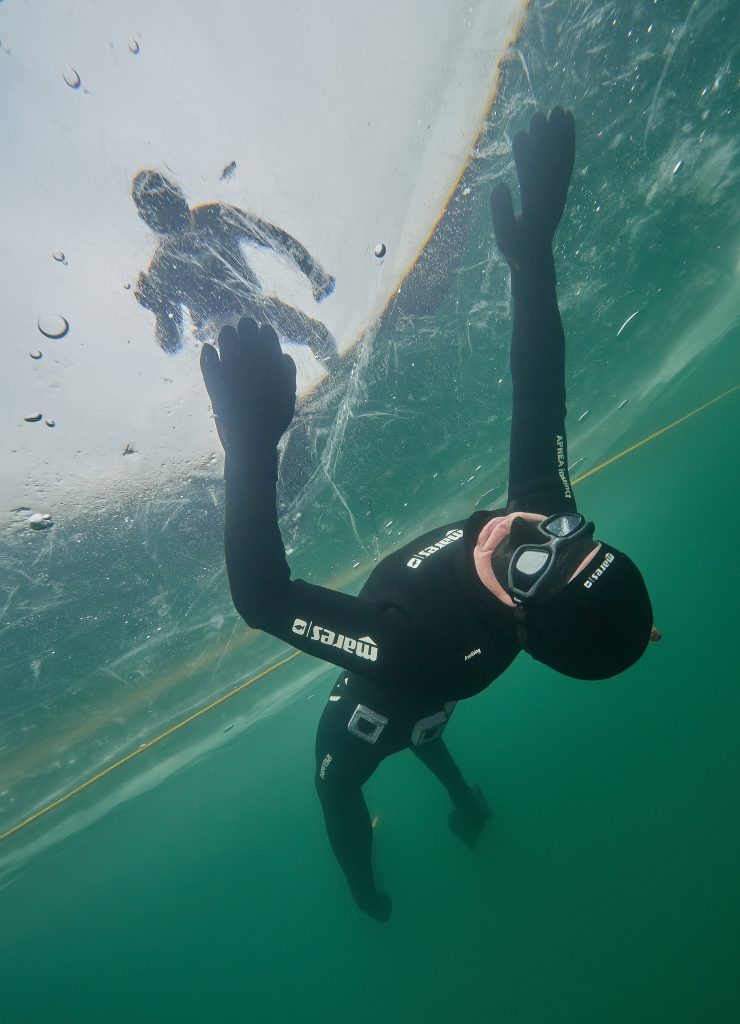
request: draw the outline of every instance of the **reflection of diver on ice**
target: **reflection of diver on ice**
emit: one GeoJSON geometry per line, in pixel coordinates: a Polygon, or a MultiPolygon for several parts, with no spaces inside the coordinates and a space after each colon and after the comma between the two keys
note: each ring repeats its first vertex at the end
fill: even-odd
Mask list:
{"type": "Polygon", "coordinates": [[[181,189],[155,170],[142,170],[133,180],[132,195],[141,219],[161,238],[147,271],[139,275],[136,291],[137,302],[156,315],[155,337],[161,348],[170,353],[178,352],[183,342],[183,307],[188,309],[196,331],[241,315],[245,310],[258,321],[269,321],[283,340],[307,344],[318,359],[330,364],[337,360],[336,342],[324,324],[275,297],[265,294],[243,255],[241,244],[247,242],[272,249],[290,258],[308,280],[317,303],[331,294],[335,283],[297,240],[281,229],[235,207],[214,203],[190,209],[181,189]]]}

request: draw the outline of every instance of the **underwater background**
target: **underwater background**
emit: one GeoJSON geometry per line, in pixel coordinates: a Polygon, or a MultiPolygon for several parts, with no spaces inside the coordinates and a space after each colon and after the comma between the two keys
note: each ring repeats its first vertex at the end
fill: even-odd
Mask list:
{"type": "Polygon", "coordinates": [[[730,0],[633,2],[533,2],[502,64],[499,92],[436,234],[382,317],[299,407],[281,466],[281,521],[293,575],[355,593],[379,557],[432,526],[500,503],[505,494],[510,400],[508,272],[492,244],[488,198],[494,180],[514,181],[509,142],[536,109],[573,108],[578,132],[576,169],[556,246],[560,303],[568,344],[569,453],[578,503],[604,537],[629,552],[645,574],[662,637],[628,673],[601,684],[568,680],[523,657],[483,695],[459,705],[445,738],[467,778],[482,785],[494,815],[472,854],[447,828],[447,796],[409,753],[387,759],[367,785],[379,881],[394,899],[393,917],[383,927],[358,913],[329,849],[313,784],[313,733],[337,671],[247,628],[232,610],[223,566],[221,458],[92,517],[38,531],[9,527],[0,535],[2,672],[0,720],[0,1016],[8,1024],[45,1021],[497,1021],[503,1024],[725,1024],[740,1018],[740,769],[736,559],[723,548],[738,501],[737,445],[740,318],[738,59],[740,12],[730,0]]]}

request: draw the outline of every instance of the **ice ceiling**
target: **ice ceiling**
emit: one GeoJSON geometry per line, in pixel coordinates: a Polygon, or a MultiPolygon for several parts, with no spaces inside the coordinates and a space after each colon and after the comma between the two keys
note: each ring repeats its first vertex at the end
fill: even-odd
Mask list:
{"type": "Polygon", "coordinates": [[[212,456],[219,449],[197,368],[199,345],[244,311],[273,321],[299,365],[301,392],[308,392],[379,317],[428,237],[463,169],[493,95],[497,58],[516,28],[524,5],[513,1],[436,3],[433,19],[424,0],[366,6],[323,1],[307,4],[139,2],[112,5],[76,0],[40,7],[8,0],[0,6],[5,195],[4,356],[0,417],[10,449],[3,452],[1,523],[18,522],[18,514],[58,517],[102,506],[107,499],[151,488],[212,456]]]}

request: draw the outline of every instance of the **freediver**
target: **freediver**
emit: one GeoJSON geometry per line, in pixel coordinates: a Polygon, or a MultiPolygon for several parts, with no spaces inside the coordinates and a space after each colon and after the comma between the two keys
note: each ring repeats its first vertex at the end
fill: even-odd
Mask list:
{"type": "Polygon", "coordinates": [[[241,243],[251,243],[287,256],[308,279],[315,302],[320,302],[333,292],[335,281],[297,240],[283,230],[231,205],[212,203],[190,209],[183,191],[156,170],[141,170],[132,181],[132,196],[140,217],[160,238],[148,270],[138,276],[135,295],[139,303],[156,315],[155,336],[159,346],[170,354],[182,348],[183,307],[188,308],[196,330],[236,319],[245,313],[273,325],[282,340],[308,344],[317,358],[331,367],[338,359],[336,342],[324,324],[273,296],[265,294],[242,251],[241,243]]]}
{"type": "Polygon", "coordinates": [[[627,555],[594,536],[595,526],[578,513],[569,478],[565,429],[565,340],[558,306],[552,241],[564,209],[575,156],[574,115],[556,107],[548,118],[539,111],[513,141],[513,155],[520,189],[521,213],[516,217],[509,188],[499,182],[490,195],[494,237],[511,270],[513,333],[510,353],[513,391],[507,507],[474,513],[466,520],[439,527],[386,556],[373,570],[356,598],[291,578],[276,514],[277,444],[294,415],[296,366],[281,352],[274,329],[246,318],[220,331],[219,348],[203,346],[201,365],[225,453],[225,558],[234,606],[249,625],[342,668],[320,719],[316,742],[316,784],[331,845],[359,909],[382,922],[391,915],[391,898],[376,885],[371,861],[373,830],[361,787],[386,756],[409,748],[443,784],[452,800],[450,827],[472,848],[491,812],[479,787],[467,784],[441,736],[457,701],[477,695],[508,668],[521,650],[568,677],[591,680],[611,678],[638,661],[651,639],[659,640],[644,579],[627,555]]]}

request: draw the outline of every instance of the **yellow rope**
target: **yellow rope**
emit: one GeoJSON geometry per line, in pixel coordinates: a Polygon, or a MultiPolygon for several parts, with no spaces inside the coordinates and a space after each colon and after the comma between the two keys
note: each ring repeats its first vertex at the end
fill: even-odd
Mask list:
{"type": "Polygon", "coordinates": [[[736,385],[664,427],[593,468],[576,479],[572,481],[574,486],[626,455],[632,452],[712,405],[737,390],[740,385],[736,385]]]}
{"type": "Polygon", "coordinates": [[[301,651],[296,651],[286,658],[239,685],[231,691],[207,705],[119,760],[55,801],[41,809],[0,836],[0,841],[4,840],[50,811],[61,805],[117,768],[128,762],[230,698],[300,655],[301,651]]]}
{"type": "MultiPolygon", "coordinates": [[[[299,656],[303,652],[297,651],[286,658],[253,677],[175,725],[160,735],[144,744],[55,801],[44,807],[0,836],[0,842],[8,838],[26,826],[67,801],[111,772],[134,758],[248,687],[299,656]]],[[[582,481],[663,434],[736,391],[740,385],[735,385],[702,405],[588,471],[573,481],[574,485],[582,481]]]]}

